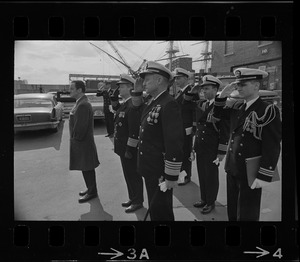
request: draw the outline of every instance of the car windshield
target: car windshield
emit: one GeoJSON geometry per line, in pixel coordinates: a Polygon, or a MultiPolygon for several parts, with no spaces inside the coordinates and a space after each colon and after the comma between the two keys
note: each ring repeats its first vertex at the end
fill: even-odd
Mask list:
{"type": "Polygon", "coordinates": [[[53,105],[51,100],[47,99],[37,99],[31,98],[33,99],[15,99],[14,102],[14,108],[26,108],[31,107],[29,108],[36,107],[42,107],[51,108],[53,105]]]}

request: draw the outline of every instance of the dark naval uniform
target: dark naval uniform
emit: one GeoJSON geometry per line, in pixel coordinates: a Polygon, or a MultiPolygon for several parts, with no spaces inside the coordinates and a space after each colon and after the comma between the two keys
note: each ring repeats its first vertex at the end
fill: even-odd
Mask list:
{"type": "Polygon", "coordinates": [[[150,210],[150,214],[151,220],[174,220],[172,200],[173,192],[171,188],[165,192],[161,192],[158,185],[163,178],[173,181],[177,181],[182,163],[183,150],[183,142],[184,142],[181,112],[177,102],[174,99],[166,90],[147,105],[142,113],[141,124],[139,135],[138,162],[138,172],[144,177],[147,191],[150,210]]]}
{"type": "Polygon", "coordinates": [[[140,124],[141,112],[133,107],[131,97],[127,101],[120,105],[119,109],[116,112],[114,120],[115,127],[114,140],[114,152],[120,156],[123,171],[128,191],[129,199],[133,205],[138,205],[143,203],[143,183],[141,175],[137,171],[137,149],[139,128],[140,124]],[[126,150],[131,156],[131,158],[126,158],[125,156],[126,150]]]}
{"type": "Polygon", "coordinates": [[[229,107],[224,107],[226,102],[226,98],[215,98],[214,116],[218,118],[226,118],[230,119],[230,130],[231,134],[225,164],[225,170],[227,173],[227,201],[228,217],[230,221],[259,221],[262,188],[251,189],[248,185],[245,160],[252,157],[261,156],[260,165],[257,175],[258,179],[269,182],[271,181],[277,164],[281,148],[280,144],[281,140],[281,123],[279,110],[275,105],[266,103],[259,98],[245,111],[245,103],[238,101],[229,107]]]}
{"type": "Polygon", "coordinates": [[[184,94],[190,91],[192,86],[188,85],[181,90],[180,90],[175,98],[175,99],[180,107],[182,116],[183,124],[184,139],[183,154],[183,161],[181,169],[181,171],[185,171],[187,174],[186,179],[190,179],[191,177],[192,163],[189,159],[191,153],[192,147],[192,141],[193,121],[193,117],[195,108],[193,102],[189,100],[184,99],[184,94]]]}
{"type": "Polygon", "coordinates": [[[212,112],[214,104],[212,102],[209,106],[209,101],[201,100],[197,102],[196,113],[196,121],[197,125],[194,149],[196,153],[196,158],[200,189],[201,202],[202,202],[209,206],[214,205],[217,198],[219,187],[219,172],[218,165],[212,162],[217,158],[217,154],[225,155],[227,148],[229,136],[229,123],[225,120],[221,120],[217,121],[212,115],[212,112]]]}
{"type": "Polygon", "coordinates": [[[102,90],[97,92],[96,96],[103,96],[103,109],[105,118],[105,122],[108,135],[112,135],[114,131],[114,127],[113,120],[114,116],[113,112],[111,112],[110,108],[109,108],[111,104],[110,96],[112,95],[113,91],[114,90],[110,89],[108,90],[102,90]]]}

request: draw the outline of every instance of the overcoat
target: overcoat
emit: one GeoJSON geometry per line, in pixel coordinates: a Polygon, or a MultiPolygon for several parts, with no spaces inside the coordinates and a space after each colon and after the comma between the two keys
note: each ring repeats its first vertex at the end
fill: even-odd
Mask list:
{"type": "Polygon", "coordinates": [[[97,151],[96,146],[94,140],[94,136],[93,132],[94,128],[93,112],[92,107],[88,100],[88,98],[84,95],[76,101],[76,103],[70,112],[69,121],[70,145],[70,155],[69,170],[77,170],[86,171],[95,169],[100,163],[98,159],[97,151]]]}

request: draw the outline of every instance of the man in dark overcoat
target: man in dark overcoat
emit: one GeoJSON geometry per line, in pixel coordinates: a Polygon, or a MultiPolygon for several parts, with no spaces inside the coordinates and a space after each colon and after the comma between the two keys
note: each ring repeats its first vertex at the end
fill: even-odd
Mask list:
{"type": "Polygon", "coordinates": [[[229,136],[229,125],[228,120],[223,119],[218,121],[212,116],[213,114],[214,99],[220,86],[222,83],[219,79],[211,75],[205,75],[199,91],[203,90],[205,100],[199,100],[196,107],[196,121],[197,125],[194,149],[196,153],[196,159],[199,182],[201,199],[193,205],[196,207],[202,208],[201,213],[206,214],[210,213],[215,207],[215,202],[217,198],[219,187],[219,162],[221,162],[226,154],[229,136]]]}
{"type": "MultiPolygon", "coordinates": [[[[183,126],[180,108],[178,104],[168,91],[169,82],[172,77],[172,72],[162,65],[156,62],[148,61],[145,70],[139,75],[143,80],[142,84],[146,92],[151,95],[151,99],[143,111],[141,119],[141,125],[139,133],[138,158],[138,171],[144,178],[147,191],[150,214],[151,221],[157,220],[174,221],[173,204],[173,189],[177,184],[178,179],[182,163],[184,138],[183,135],[183,126]]],[[[140,83],[140,78],[137,82],[140,83]]]]}
{"type": "Polygon", "coordinates": [[[114,134],[114,151],[118,156],[119,154],[128,192],[129,200],[123,203],[122,206],[126,207],[125,212],[130,213],[135,211],[143,207],[143,183],[142,176],[137,171],[137,147],[141,113],[134,109],[130,93],[133,88],[135,81],[133,78],[125,74],[121,74],[120,79],[117,83],[120,95],[124,101],[116,112],[114,120],[115,129],[114,134]]]}
{"type": "Polygon", "coordinates": [[[91,106],[85,93],[85,83],[82,81],[72,81],[70,85],[70,97],[75,98],[76,102],[70,113],[69,120],[70,144],[70,161],[69,170],[78,170],[82,171],[84,180],[88,190],[80,191],[79,195],[82,196],[79,200],[79,204],[85,202],[98,196],[97,191],[95,168],[99,166],[99,163],[96,146],[94,140],[94,136],[93,132],[94,128],[94,122],[92,106],[91,106]]]}
{"type": "Polygon", "coordinates": [[[279,157],[281,149],[281,131],[282,129],[279,109],[276,105],[265,102],[259,97],[259,89],[268,73],[259,69],[245,68],[237,68],[234,72],[237,81],[226,86],[221,92],[219,96],[215,98],[214,115],[217,118],[228,118],[230,121],[230,138],[226,157],[225,168],[227,175],[227,208],[229,221],[259,221],[261,201],[262,187],[269,185],[272,180],[279,157]],[[252,185],[248,185],[246,162],[248,158],[261,157],[257,166],[256,177],[252,185]],[[226,106],[227,97],[232,93],[234,89],[237,89],[242,100],[226,106]]]}
{"type": "Polygon", "coordinates": [[[180,185],[185,185],[191,181],[192,169],[192,162],[189,160],[192,149],[193,129],[193,119],[195,108],[191,99],[184,99],[189,97],[185,96],[191,89],[192,86],[189,83],[190,72],[182,68],[176,68],[174,72],[175,82],[176,87],[179,87],[179,90],[175,97],[175,99],[180,107],[182,116],[184,132],[183,161],[181,171],[185,171],[186,175],[183,182],[177,184],[180,185]]]}

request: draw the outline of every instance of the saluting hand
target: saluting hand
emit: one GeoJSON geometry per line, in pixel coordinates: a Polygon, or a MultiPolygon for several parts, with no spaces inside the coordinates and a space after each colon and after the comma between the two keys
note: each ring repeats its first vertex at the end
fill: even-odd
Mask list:
{"type": "Polygon", "coordinates": [[[140,77],[139,76],[136,80],[134,87],[134,90],[137,92],[142,92],[143,90],[143,79],[140,77]]]}
{"type": "Polygon", "coordinates": [[[220,98],[228,97],[236,88],[236,82],[233,82],[225,86],[223,90],[220,92],[219,97],[220,98]]]}

